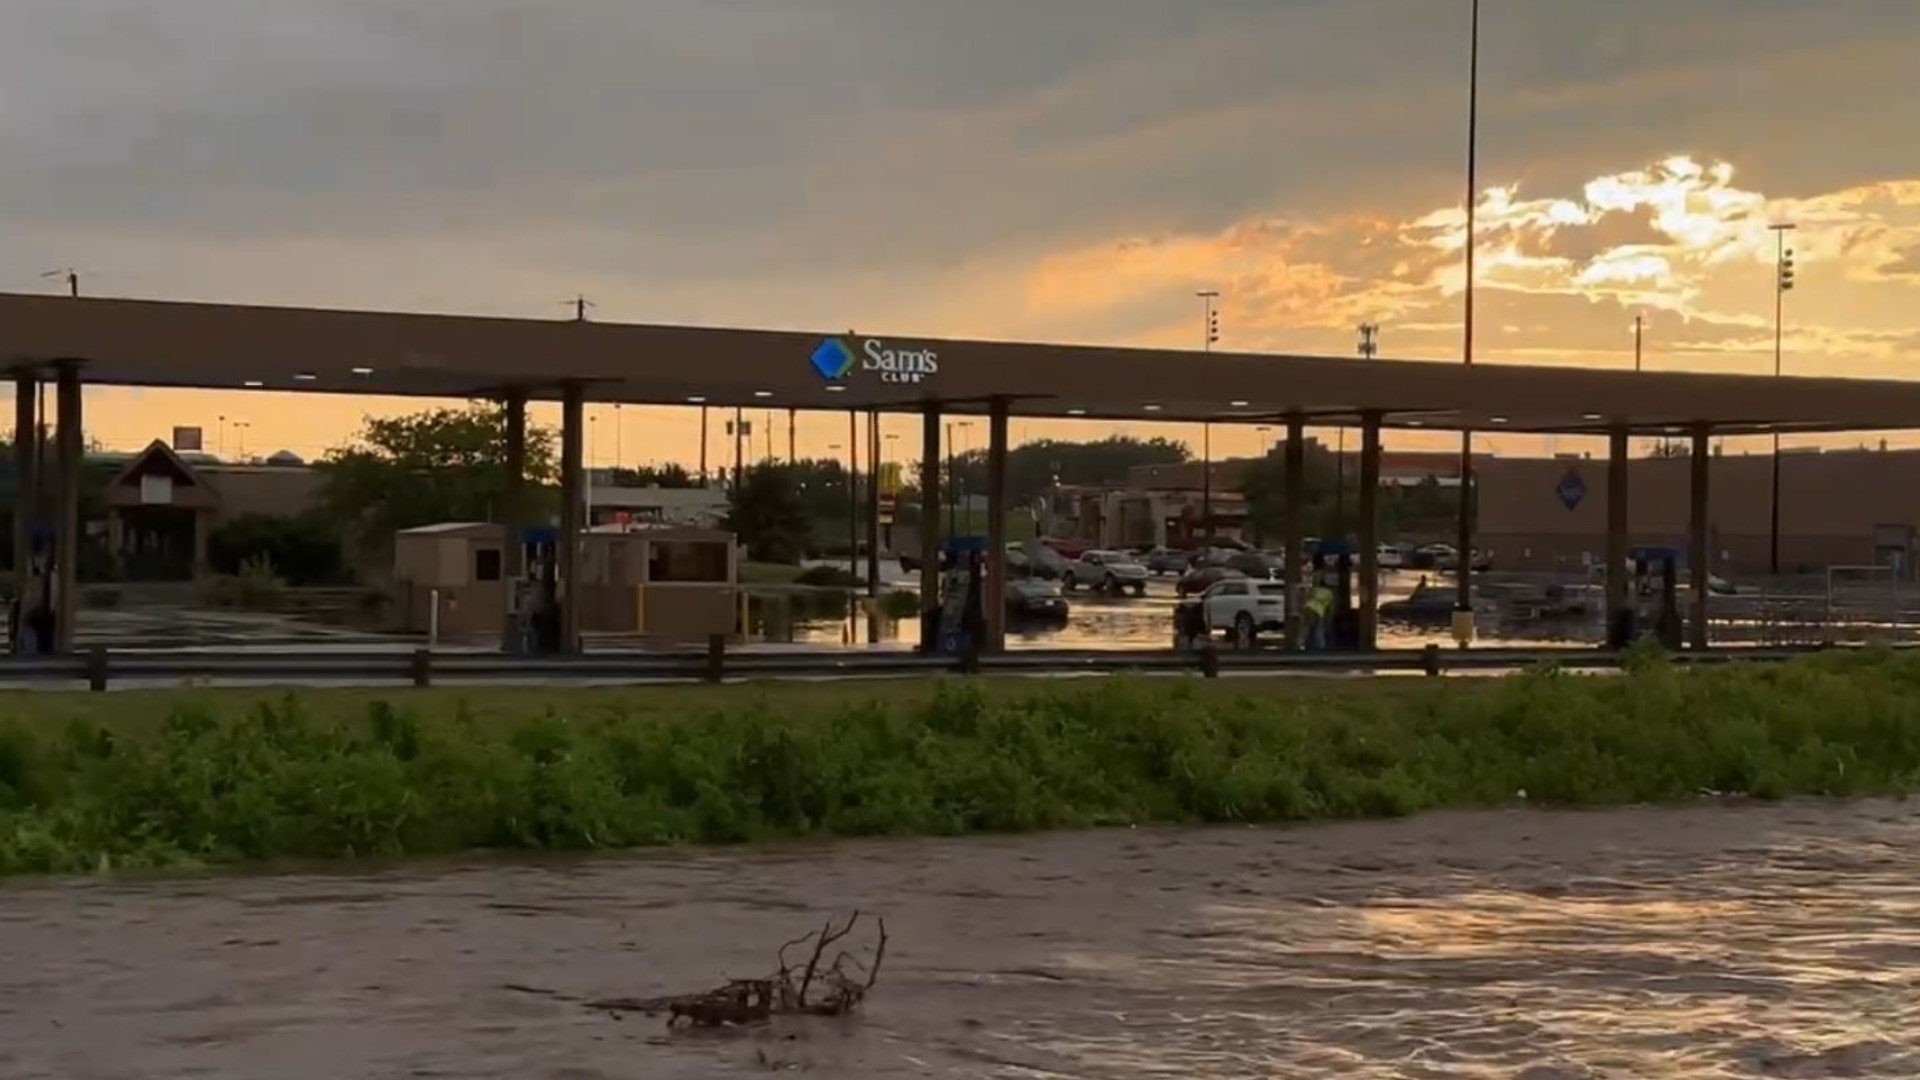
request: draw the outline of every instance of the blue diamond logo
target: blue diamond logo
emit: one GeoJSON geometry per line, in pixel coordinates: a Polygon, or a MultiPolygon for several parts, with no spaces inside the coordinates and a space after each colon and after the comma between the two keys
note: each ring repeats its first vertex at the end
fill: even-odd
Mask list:
{"type": "Polygon", "coordinates": [[[1577,471],[1570,468],[1556,486],[1556,494],[1568,511],[1573,511],[1580,505],[1587,493],[1586,484],[1577,471]]]}
{"type": "Polygon", "coordinates": [[[830,382],[837,382],[844,378],[853,366],[854,360],[853,354],[841,340],[830,338],[822,342],[811,355],[810,362],[815,371],[824,379],[830,382]]]}

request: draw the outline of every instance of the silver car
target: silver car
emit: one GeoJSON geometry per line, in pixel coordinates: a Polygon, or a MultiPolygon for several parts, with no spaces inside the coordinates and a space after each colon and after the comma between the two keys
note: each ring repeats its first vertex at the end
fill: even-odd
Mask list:
{"type": "Polygon", "coordinates": [[[1092,550],[1085,553],[1067,567],[1062,576],[1062,587],[1068,591],[1083,586],[1110,592],[1131,591],[1137,596],[1145,594],[1149,575],[1147,567],[1127,553],[1109,550],[1092,550]]]}

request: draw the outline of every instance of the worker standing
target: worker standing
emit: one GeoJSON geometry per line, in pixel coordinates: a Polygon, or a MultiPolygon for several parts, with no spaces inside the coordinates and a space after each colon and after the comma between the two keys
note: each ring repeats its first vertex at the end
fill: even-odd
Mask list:
{"type": "Polygon", "coordinates": [[[1327,625],[1334,599],[1333,590],[1328,587],[1323,579],[1316,578],[1311,587],[1304,606],[1305,624],[1305,648],[1310,651],[1324,651],[1327,647],[1327,625]]]}

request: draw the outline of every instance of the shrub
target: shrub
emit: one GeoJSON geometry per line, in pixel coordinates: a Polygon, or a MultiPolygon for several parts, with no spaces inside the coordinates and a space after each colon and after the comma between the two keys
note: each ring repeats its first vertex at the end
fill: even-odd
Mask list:
{"type": "MultiPolygon", "coordinates": [[[[327,716],[319,691],[236,709],[213,697],[164,717],[34,724],[0,718],[0,874],[257,859],[419,854],[482,848],[572,849],[874,833],[932,834],[1149,822],[1276,822],[1386,815],[1527,801],[1568,806],[1688,800],[1707,792],[1754,796],[1900,794],[1920,787],[1920,658],[1883,654],[1687,672],[1649,657],[1621,677],[1574,677],[1547,669],[1509,678],[1300,686],[1167,680],[1001,685],[952,680],[926,694],[902,684],[848,686],[826,699],[756,686],[681,696],[594,691],[540,694],[515,713],[497,695],[477,697],[495,711],[482,720],[459,694],[441,691],[377,701],[359,715],[327,716]]],[[[137,709],[143,698],[127,693],[114,706],[137,709]]]]}
{"type": "Polygon", "coordinates": [[[795,579],[795,584],[804,586],[832,588],[850,588],[859,584],[859,579],[845,568],[831,564],[817,564],[802,571],[795,579]]]}
{"type": "Polygon", "coordinates": [[[254,513],[237,516],[221,525],[208,536],[208,564],[218,574],[240,576],[248,561],[263,560],[275,568],[287,584],[298,586],[336,584],[346,577],[340,532],[315,515],[292,517],[254,513]]]}

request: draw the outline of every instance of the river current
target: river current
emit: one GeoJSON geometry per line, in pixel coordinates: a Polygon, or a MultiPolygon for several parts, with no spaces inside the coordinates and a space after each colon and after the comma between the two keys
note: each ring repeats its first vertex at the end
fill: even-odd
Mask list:
{"type": "Polygon", "coordinates": [[[556,860],[482,861],[148,880],[31,882],[0,886],[0,1077],[9,1080],[460,1078],[726,1077],[783,1072],[835,1077],[1521,1078],[1525,1080],[1920,1077],[1920,812],[1892,803],[1804,803],[1558,813],[1519,810],[1286,829],[1128,830],[931,841],[870,841],[556,860]],[[842,1020],[786,1020],[738,1031],[669,1033],[660,1019],[610,1017],[568,999],[685,992],[768,971],[780,943],[854,908],[886,917],[890,941],[878,986],[860,1015],[842,1020]]]}

